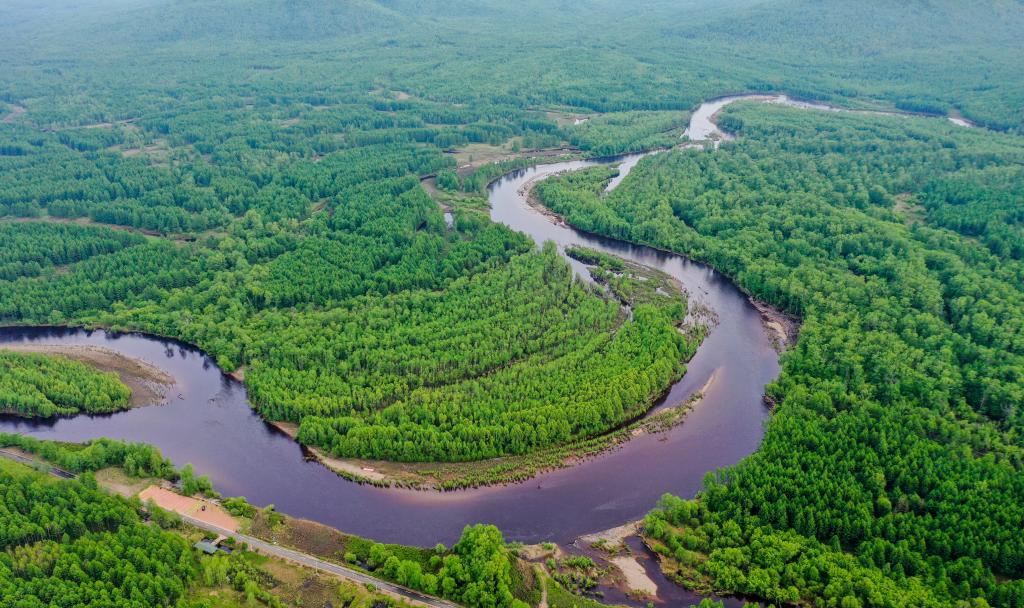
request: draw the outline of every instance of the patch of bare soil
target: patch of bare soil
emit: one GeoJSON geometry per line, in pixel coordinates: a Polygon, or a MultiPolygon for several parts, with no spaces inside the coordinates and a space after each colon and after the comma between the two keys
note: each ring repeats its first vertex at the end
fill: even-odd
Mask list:
{"type": "Polygon", "coordinates": [[[138,494],[139,499],[144,503],[151,500],[158,506],[164,509],[235,532],[238,530],[238,520],[233,517],[217,503],[203,499],[184,496],[170,490],[155,485],[151,485],[138,494]]]}
{"type": "Polygon", "coordinates": [[[7,350],[22,352],[30,352],[62,356],[82,362],[101,371],[116,373],[124,384],[130,388],[132,393],[130,401],[131,408],[165,403],[168,390],[174,383],[174,379],[159,368],[143,361],[127,357],[119,353],[99,346],[83,345],[10,344],[3,347],[7,350]]]}
{"type": "Polygon", "coordinates": [[[18,117],[26,112],[26,108],[19,105],[13,104],[9,104],[9,113],[2,119],[0,119],[0,122],[9,124],[14,122],[18,117]]]}

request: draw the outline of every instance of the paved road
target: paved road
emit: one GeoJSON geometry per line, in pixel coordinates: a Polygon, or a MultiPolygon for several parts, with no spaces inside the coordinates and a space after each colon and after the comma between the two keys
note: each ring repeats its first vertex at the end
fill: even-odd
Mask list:
{"type": "MultiPolygon", "coordinates": [[[[457,604],[421,593],[374,577],[365,573],[322,560],[313,556],[279,546],[251,536],[231,531],[185,515],[180,515],[182,520],[195,527],[228,537],[232,537],[238,542],[247,543],[250,549],[340,577],[361,584],[371,584],[381,591],[400,597],[416,604],[437,608],[460,608],[457,604]]],[[[41,465],[39,461],[0,449],[0,456],[36,468],[41,465]]],[[[70,479],[76,477],[74,474],[57,468],[47,467],[50,474],[61,478],[70,479]]]]}
{"type": "Polygon", "coordinates": [[[238,542],[247,543],[250,549],[269,555],[287,560],[361,584],[372,584],[378,589],[401,597],[416,603],[437,608],[459,608],[457,604],[420,593],[393,583],[387,582],[362,572],[322,560],[318,558],[273,544],[251,536],[231,531],[206,522],[182,515],[184,521],[198,528],[228,537],[232,537],[238,542]]]}
{"type": "Polygon", "coordinates": [[[23,456],[19,454],[5,450],[0,449],[0,456],[28,466],[35,469],[42,467],[46,468],[47,472],[54,476],[66,479],[74,479],[76,474],[55,467],[51,467],[37,460],[23,456]]]}

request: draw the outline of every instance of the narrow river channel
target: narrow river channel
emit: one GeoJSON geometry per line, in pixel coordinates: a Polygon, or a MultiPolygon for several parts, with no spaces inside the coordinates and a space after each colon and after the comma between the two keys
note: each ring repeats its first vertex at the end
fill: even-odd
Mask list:
{"type": "MultiPolygon", "coordinates": [[[[318,463],[307,460],[300,445],[268,425],[250,408],[244,385],[226,375],[197,348],[168,340],[137,334],[116,335],[101,331],[59,328],[0,328],[0,344],[23,343],[101,346],[153,364],[177,379],[168,403],[109,415],[37,421],[0,417],[0,431],[24,433],[46,439],[77,441],[106,437],[154,444],[179,466],[189,462],[212,479],[217,490],[228,496],[244,496],[257,505],[274,504],[281,511],[381,541],[423,545],[455,541],[466,524],[480,522],[497,524],[510,540],[570,542],[580,534],[606,529],[643,516],[665,492],[691,497],[700,489],[705,473],[736,463],[758,447],[768,413],[762,402],[763,386],[778,375],[778,356],[758,311],[732,282],[708,267],[671,254],[587,234],[553,222],[527,204],[523,190],[531,180],[601,164],[619,164],[623,178],[643,155],[630,155],[614,159],[563,162],[524,169],[501,178],[488,189],[493,219],[531,236],[538,244],[550,240],[559,246],[586,245],[668,273],[683,283],[692,303],[703,303],[716,312],[719,321],[690,363],[685,377],[674,385],[662,403],[681,403],[713,378],[703,398],[682,424],[663,434],[640,436],[618,449],[572,467],[547,473],[522,483],[445,493],[376,488],[346,481],[318,463]]],[[[710,101],[695,112],[688,132],[704,139],[716,131],[710,117],[729,100],[710,101]]]]}

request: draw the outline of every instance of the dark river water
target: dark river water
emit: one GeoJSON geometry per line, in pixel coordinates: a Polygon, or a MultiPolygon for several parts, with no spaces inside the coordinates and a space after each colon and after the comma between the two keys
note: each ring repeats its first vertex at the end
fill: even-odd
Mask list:
{"type": "MultiPolygon", "coordinates": [[[[714,381],[684,423],[664,434],[640,436],[620,448],[573,467],[547,473],[522,483],[444,493],[378,488],[348,482],[316,462],[307,461],[300,446],[265,423],[249,406],[244,385],[226,376],[208,357],[192,346],[150,336],[52,328],[0,328],[0,343],[33,343],[97,345],[149,362],[177,379],[168,403],[104,416],[85,416],[43,421],[0,418],[0,431],[26,433],[40,438],[79,441],[102,437],[152,443],[179,466],[189,462],[212,479],[217,490],[227,496],[244,496],[257,505],[274,504],[281,511],[381,541],[427,546],[456,540],[466,524],[481,522],[497,524],[510,540],[571,542],[577,535],[609,528],[643,516],[665,491],[688,497],[699,491],[706,472],[736,463],[759,446],[767,413],[762,403],[763,386],[778,375],[778,357],[757,311],[730,281],[704,265],[670,254],[581,233],[563,225],[557,225],[527,206],[520,190],[529,180],[610,161],[573,161],[531,168],[503,177],[489,188],[493,219],[530,235],[539,243],[550,239],[560,246],[579,244],[600,249],[666,272],[681,281],[693,302],[703,302],[717,313],[719,321],[691,361],[686,376],[672,387],[663,404],[682,403],[714,375],[714,381]]],[[[628,170],[640,157],[635,155],[616,159],[628,170]]]]}

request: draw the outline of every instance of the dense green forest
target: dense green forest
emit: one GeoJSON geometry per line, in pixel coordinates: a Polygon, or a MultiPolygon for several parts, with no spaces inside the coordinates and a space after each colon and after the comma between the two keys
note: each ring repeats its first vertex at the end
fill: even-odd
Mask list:
{"type": "MultiPolygon", "coordinates": [[[[734,92],[776,92],[845,106],[965,117],[986,129],[961,129],[943,121],[818,113],[757,106],[731,108],[719,122],[740,137],[716,151],[675,151],[646,159],[614,194],[601,196],[607,169],[569,176],[540,185],[545,201],[582,228],[681,252],[711,263],[757,297],[804,318],[801,335],[768,393],[777,406],[761,450],[712,478],[697,503],[667,498],[648,520],[647,534],[687,583],[757,595],[774,601],[837,606],[1024,605],[1024,324],[1024,44],[1024,6],[1017,0],[645,0],[641,3],[471,0],[74,0],[8,0],[0,15],[0,324],[96,325],[150,332],[197,344],[228,371],[244,366],[252,403],[269,419],[299,422],[300,440],[338,455],[408,461],[463,461],[530,452],[599,435],[639,415],[684,369],[699,340],[679,334],[685,300],[644,297],[640,278],[585,250],[572,253],[594,264],[595,286],[581,284],[557,253],[488,220],[478,195],[501,173],[536,162],[535,154],[592,156],[674,145],[699,101],[734,92]],[[454,208],[450,226],[419,178],[433,176],[454,208]]],[[[0,492],[19,535],[0,552],[0,605],[37,606],[62,593],[74,604],[167,605],[179,600],[197,577],[247,586],[246,565],[198,566],[176,540],[140,523],[137,510],[82,484],[55,484],[4,472],[0,492]]],[[[5,360],[1,399],[32,415],[112,410],[120,391],[86,371],[21,357],[5,360]]],[[[418,573],[420,584],[472,605],[512,605],[495,530],[477,530],[477,540],[418,573]]],[[[43,454],[71,471],[90,471],[114,463],[161,478],[179,475],[153,449],[101,441],[73,450],[6,435],[0,442],[43,454]]],[[[392,577],[415,581],[417,572],[397,556],[377,555],[392,577]]]]}
{"type": "Polygon", "coordinates": [[[359,543],[359,548],[347,554],[348,561],[365,567],[376,575],[408,587],[450,599],[466,606],[486,608],[526,608],[527,604],[513,594],[521,576],[514,564],[514,559],[500,531],[495,526],[475,525],[466,527],[459,541],[449,549],[440,544],[432,551],[427,550],[417,551],[407,547],[374,543],[359,543]]]}
{"type": "Polygon", "coordinates": [[[1024,537],[1020,533],[1024,512],[1024,265],[1008,242],[1019,242],[1020,224],[998,221],[997,208],[1013,207],[1012,201],[946,197],[952,183],[961,192],[1020,186],[1024,144],[1018,138],[962,129],[934,120],[834,114],[749,104],[729,108],[720,122],[739,136],[718,150],[673,152],[646,158],[614,193],[601,197],[606,171],[583,172],[540,183],[538,193],[547,205],[585,229],[685,253],[725,271],[757,297],[804,318],[798,343],[783,356],[783,374],[766,390],[778,404],[760,450],[739,465],[711,475],[696,503],[670,498],[648,519],[647,532],[679,566],[680,577],[722,590],[747,593],[777,601],[830,605],[936,606],[982,597],[993,605],[1019,606],[1024,599],[1024,537]],[[991,216],[993,223],[967,229],[950,219],[991,216]]]}
{"type": "MultiPolygon", "coordinates": [[[[413,181],[408,198],[368,198],[364,208],[320,216],[297,229],[250,230],[243,221],[226,237],[208,237],[198,244],[148,240],[112,253],[88,257],[61,274],[23,277],[0,284],[2,317],[20,323],[92,322],[179,337],[204,347],[227,369],[248,363],[247,379],[254,403],[271,419],[301,422],[300,439],[340,455],[407,460],[470,460],[532,450],[599,434],[636,416],[682,372],[696,345],[675,330],[686,314],[682,301],[639,307],[628,320],[617,303],[576,283],[567,265],[553,249],[529,253],[523,238],[474,215],[459,221],[464,230],[447,231],[439,213],[413,181]],[[391,203],[396,209],[387,217],[379,217],[391,203]],[[556,385],[546,381],[554,374],[563,380],[556,385]]],[[[92,227],[73,236],[81,250],[93,250],[110,239],[111,229],[92,227]]],[[[43,237],[63,227],[45,223],[34,226],[43,237]]],[[[34,254],[28,246],[24,255],[8,252],[15,264],[34,254]]]]}
{"type": "MultiPolygon", "coordinates": [[[[246,551],[212,557],[200,556],[188,539],[194,534],[172,515],[107,492],[89,474],[74,480],[57,480],[23,466],[0,459],[0,569],[0,607],[27,608],[50,606],[105,606],[150,608],[156,606],[177,606],[191,608],[245,605],[285,606],[278,592],[282,582],[271,572],[257,567],[267,559],[253,560],[246,551]],[[245,604],[230,603],[230,589],[241,595],[245,604]]],[[[406,586],[449,598],[469,607],[509,608],[526,605],[512,595],[513,586],[519,584],[510,553],[500,532],[492,526],[468,526],[460,539],[450,550],[441,546],[432,551],[360,540],[358,552],[350,554],[351,562],[406,586]]],[[[383,597],[364,598],[340,585],[350,606],[390,606],[394,601],[383,597]]],[[[41,442],[38,450],[50,456],[76,451],[76,446],[41,442]]],[[[105,466],[122,466],[111,458],[105,466]]],[[[118,446],[107,441],[108,452],[118,446]]]]}
{"type": "MultiPolygon", "coordinates": [[[[337,455],[407,461],[467,461],[532,451],[599,435],[639,415],[682,371],[696,344],[675,331],[686,311],[672,302],[640,307],[627,318],[615,299],[577,284],[565,262],[552,250],[536,251],[529,240],[471,211],[456,212],[451,228],[416,178],[456,166],[442,151],[469,144],[562,143],[596,154],[669,143],[679,136],[685,112],[622,112],[583,123],[570,134],[548,112],[502,97],[455,105],[450,99],[395,93],[377,86],[343,86],[328,95],[292,97],[276,83],[268,83],[259,101],[239,92],[198,100],[136,119],[111,116],[83,127],[27,119],[47,115],[37,106],[6,126],[0,207],[21,221],[0,225],[0,235],[12,237],[0,268],[0,321],[19,324],[95,324],[172,336],[202,347],[227,371],[244,365],[252,402],[270,419],[301,423],[299,439],[337,455]]],[[[474,190],[502,169],[526,160],[484,166],[464,184],[474,190]]],[[[148,107],[141,93],[135,109],[148,107]]]]}
{"type": "Polygon", "coordinates": [[[115,374],[101,372],[82,363],[58,356],[0,351],[0,411],[28,417],[48,417],[56,415],[73,415],[81,412],[92,413],[107,413],[128,408],[131,391],[115,374]]]}
{"type": "Polygon", "coordinates": [[[0,607],[31,608],[57,605],[138,607],[171,606],[182,599],[198,573],[197,559],[185,538],[144,523],[137,509],[123,499],[108,494],[89,481],[55,481],[18,465],[0,464],[0,540],[0,607]]]}
{"type": "MultiPolygon", "coordinates": [[[[595,0],[580,5],[534,0],[514,4],[463,0],[323,2],[308,0],[225,1],[89,0],[74,3],[14,1],[4,4],[0,18],[11,34],[0,43],[2,99],[28,109],[21,120],[44,126],[158,119],[191,108],[186,126],[191,136],[212,120],[246,124],[248,113],[279,106],[280,120],[296,118],[303,105],[334,106],[343,94],[392,89],[447,104],[424,122],[436,125],[486,123],[529,107],[566,106],[592,111],[687,110],[705,98],[731,92],[772,89],[817,99],[873,99],[908,109],[942,112],[958,107],[968,118],[1000,128],[1020,129],[1024,121],[1024,88],[1019,71],[1024,52],[1017,43],[1024,19],[1020,3],[1010,0],[912,0],[905,2],[817,0],[647,0],[641,5],[595,0]],[[114,40],[108,31],[123,32],[114,40]]],[[[101,134],[91,133],[80,146],[103,146],[101,134]]],[[[408,138],[422,124],[402,125],[408,138]]]]}

